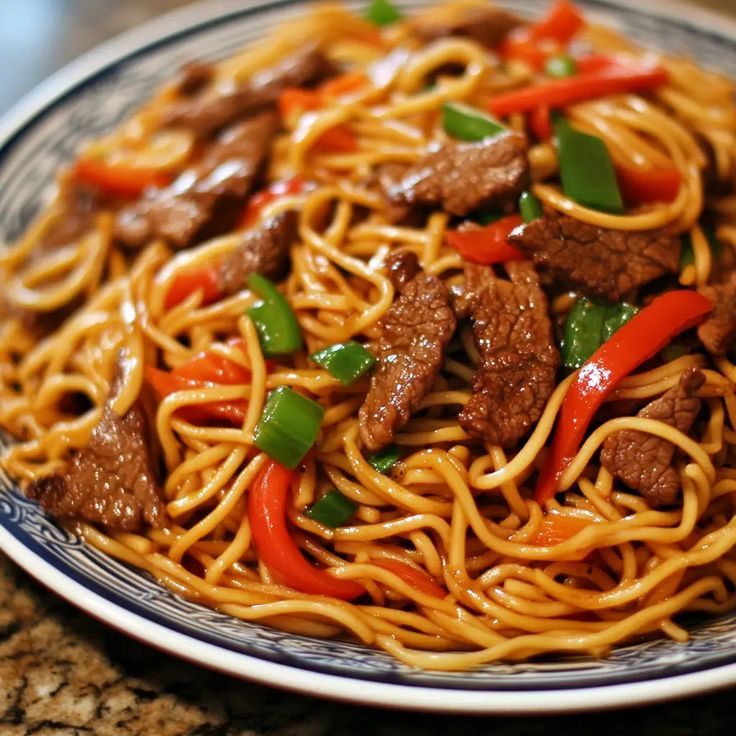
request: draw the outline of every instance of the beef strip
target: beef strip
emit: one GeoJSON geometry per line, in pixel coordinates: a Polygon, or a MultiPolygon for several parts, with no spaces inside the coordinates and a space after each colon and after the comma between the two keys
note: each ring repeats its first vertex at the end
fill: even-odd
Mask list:
{"type": "Polygon", "coordinates": [[[522,20],[516,16],[503,10],[489,6],[466,7],[454,13],[454,17],[437,19],[436,17],[417,18],[411,25],[413,30],[424,42],[428,42],[452,36],[461,36],[469,38],[484,46],[491,48],[497,48],[512,30],[522,24],[522,20]]]}
{"type": "Polygon", "coordinates": [[[459,423],[470,434],[490,444],[512,448],[539,418],[556,384],[556,371],[559,365],[559,354],[555,344],[547,300],[533,265],[527,261],[513,261],[505,265],[509,279],[498,278],[489,267],[465,264],[465,289],[454,305],[460,316],[470,315],[474,339],[481,361],[472,381],[473,395],[459,415],[459,423]]]}
{"type": "Polygon", "coordinates": [[[456,327],[456,320],[449,303],[449,295],[444,283],[434,276],[419,271],[403,288],[398,298],[379,322],[380,334],[376,348],[378,363],[372,375],[368,393],[359,413],[360,436],[369,452],[379,450],[392,441],[396,430],[405,424],[432,387],[444,361],[445,349],[456,327]]]}
{"type": "MultiPolygon", "coordinates": [[[[676,502],[680,489],[680,476],[673,464],[676,447],[667,440],[637,430],[623,430],[609,436],[605,441],[601,453],[601,462],[612,474],[632,489],[638,491],[653,506],[668,505],[676,502]]],[[[665,392],[662,396],[648,404],[638,412],[637,416],[659,420],[685,433],[689,431],[700,409],[701,403],[695,394],[705,381],[703,373],[696,369],[690,369],[682,374],[679,384],[665,392]]]]}
{"type": "Polygon", "coordinates": [[[273,280],[280,280],[288,268],[290,247],[297,235],[298,215],[293,209],[279,214],[260,225],[245,232],[239,244],[220,263],[217,269],[217,285],[223,294],[228,295],[236,293],[245,287],[249,276],[257,273],[273,280]]]}
{"type": "Polygon", "coordinates": [[[402,291],[405,286],[409,282],[419,273],[420,269],[417,256],[412,251],[399,251],[390,255],[386,264],[386,269],[390,280],[397,291],[402,291]]]}
{"type": "Polygon", "coordinates": [[[288,87],[309,85],[335,72],[332,64],[315,44],[309,44],[297,50],[290,56],[273,66],[255,73],[246,81],[213,87],[206,85],[196,94],[177,101],[168,112],[163,122],[165,127],[184,127],[191,130],[199,140],[209,138],[219,130],[244,117],[274,106],[281,92],[288,87]]]}
{"type": "Polygon", "coordinates": [[[645,231],[623,231],[594,226],[566,216],[556,218],[546,217],[537,219],[513,231],[508,241],[533,260],[536,266],[547,271],[564,285],[592,296],[600,296],[617,302],[629,292],[665,274],[678,272],[681,240],[674,234],[664,229],[645,231]]]}
{"type": "Polygon", "coordinates": [[[440,206],[450,214],[465,215],[477,208],[490,205],[502,205],[518,196],[528,183],[528,163],[526,153],[526,138],[518,133],[507,132],[494,137],[471,143],[446,142],[426,155],[396,179],[380,181],[387,197],[392,204],[440,206]]]}
{"type": "Polygon", "coordinates": [[[186,64],[181,68],[177,85],[177,90],[179,94],[187,97],[191,97],[203,91],[213,78],[215,70],[212,65],[198,62],[191,62],[186,64]]]}
{"type": "Polygon", "coordinates": [[[702,287],[698,290],[714,304],[714,310],[699,326],[697,332],[698,337],[707,350],[714,356],[725,356],[729,349],[733,348],[736,337],[736,273],[732,273],[727,281],[711,284],[702,287]]]}
{"type": "Polygon", "coordinates": [[[185,248],[207,237],[211,237],[232,227],[245,197],[249,194],[267,156],[277,125],[277,116],[271,112],[264,112],[224,130],[205,152],[198,165],[183,172],[169,187],[147,191],[141,200],[121,210],[116,217],[115,236],[126,247],[135,249],[142,247],[156,237],[164,239],[175,249],[185,248]]]}
{"type": "Polygon", "coordinates": [[[64,472],[32,482],[27,491],[27,496],[38,500],[45,509],[54,515],[66,519],[79,519],[101,524],[110,530],[140,531],[144,526],[161,527],[166,523],[166,514],[153,468],[146,416],[140,400],[136,401],[122,418],[112,408],[112,398],[117,395],[120,379],[119,375],[113,383],[110,396],[103,409],[102,417],[93,430],[86,446],[73,455],[64,472]]]}

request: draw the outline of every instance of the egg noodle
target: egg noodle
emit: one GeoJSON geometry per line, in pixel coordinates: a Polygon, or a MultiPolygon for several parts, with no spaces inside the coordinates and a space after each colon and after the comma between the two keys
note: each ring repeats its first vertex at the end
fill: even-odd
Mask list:
{"type": "MultiPolygon", "coordinates": [[[[464,432],[457,419],[479,359],[468,326],[461,326],[434,387],[394,440],[405,454],[387,475],[374,470],[359,439],[358,410],[369,386],[366,377],[347,387],[307,358],[315,350],[351,338],[370,343],[395,296],[383,264],[394,250],[415,252],[423,269],[451,285],[461,281],[462,257],[444,241],[449,215],[436,210],[419,227],[392,224],[372,173],[381,164],[417,162],[431,143],[444,138],[439,116],[443,102],[462,101],[482,108],[495,93],[527,85],[535,73],[520,60],[502,64],[496,55],[469,38],[450,37],[424,43],[415,35],[411,18],[378,31],[360,17],[338,6],[316,6],[308,17],[287,23],[258,44],[215,66],[217,84],[238,81],[288,56],[306,40],[318,42],[341,67],[366,75],[367,83],[291,119],[273,143],[267,180],[299,176],[317,184],[312,190],[275,199],[260,212],[261,221],[287,208],[299,210],[299,236],[291,249],[291,273],[280,286],[298,319],[306,348],[289,358],[265,362],[254,325],[245,312],[257,299],[248,289],[204,306],[200,291],[167,309],[165,296],[178,273],[215,261],[235,248],[240,235],[233,231],[174,254],[163,241],[153,241],[133,258],[114,243],[112,211],[100,212],[90,233],[40,259],[31,258],[35,245],[63,214],[63,192],[71,185],[68,172],[59,177],[59,195],[19,241],[0,253],[0,272],[13,306],[48,314],[74,303],[80,306],[40,342],[20,318],[5,318],[0,329],[0,424],[18,439],[4,450],[3,467],[23,485],[61,470],[99,422],[121,351],[126,369],[113,409],[123,415],[145,389],[144,365],[173,369],[206,350],[250,369],[250,383],[178,390],[160,401],[155,411],[155,434],[166,473],[161,486],[169,523],[137,533],[108,531],[81,521],[74,526],[89,544],[150,574],[174,592],[235,617],[315,637],[349,636],[421,669],[461,670],[497,660],[521,660],[545,653],[581,652],[603,657],[618,642],[659,632],[683,642],[689,634],[674,618],[684,612],[724,613],[736,606],[736,364],[695,351],[631,375],[620,382],[608,400],[657,398],[694,366],[704,371],[703,410],[689,435],[657,420],[629,415],[607,420],[590,432],[560,481],[561,492],[543,507],[531,498],[535,476],[572,375],[560,382],[528,437],[514,450],[484,445],[464,432]],[[254,446],[253,436],[269,391],[285,385],[317,400],[325,410],[319,438],[296,474],[287,510],[292,537],[309,561],[337,578],[359,580],[367,593],[354,603],[303,593],[282,584],[258,557],[247,512],[248,493],[268,458],[254,446]],[[597,459],[604,439],[625,428],[666,439],[678,448],[682,504],[660,510],[615,480],[597,459]],[[176,414],[184,406],[246,398],[243,426],[198,426],[176,414]],[[334,530],[310,518],[304,511],[330,488],[358,504],[352,520],[334,530]],[[549,547],[534,542],[547,514],[579,518],[581,531],[549,547]],[[430,594],[373,561],[396,560],[424,573],[445,590],[444,599],[430,594]],[[348,129],[358,142],[354,153],[315,150],[319,137],[337,125],[348,129]],[[79,415],[64,410],[63,396],[86,395],[91,407],[79,415]]],[[[736,247],[736,196],[704,199],[705,139],[718,175],[725,180],[736,170],[736,110],[733,83],[688,61],[633,47],[611,30],[588,25],[578,40],[596,52],[657,60],[669,73],[669,83],[648,95],[622,94],[571,105],[565,112],[576,128],[603,138],[614,162],[634,169],[675,168],[681,175],[680,191],[671,202],[646,205],[620,215],[591,210],[567,198],[555,180],[558,164],[553,143],[530,143],[531,189],[546,208],[607,229],[690,231],[694,259],[678,275],[682,286],[705,285],[715,264],[699,220],[705,209],[714,214],[727,263],[736,247]]],[[[163,89],[115,131],[83,151],[124,165],[178,173],[195,153],[195,139],[186,129],[161,129],[163,114],[177,94],[174,84],[163,89]]],[[[425,18],[461,13],[473,2],[425,10],[425,18]]],[[[552,299],[553,317],[564,317],[576,295],[552,299]]],[[[524,132],[527,119],[518,113],[507,120],[510,127],[524,132]]]]}

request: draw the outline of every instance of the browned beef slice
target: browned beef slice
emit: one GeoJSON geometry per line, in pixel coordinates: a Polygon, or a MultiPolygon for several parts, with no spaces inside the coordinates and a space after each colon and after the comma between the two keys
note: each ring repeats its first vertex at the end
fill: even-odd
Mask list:
{"type": "Polygon", "coordinates": [[[246,196],[250,192],[270,148],[271,140],[276,131],[277,119],[273,112],[263,112],[222,132],[208,148],[197,166],[183,172],[171,186],[147,192],[142,199],[119,212],[116,220],[115,235],[122,244],[130,248],[140,248],[155,238],[162,238],[176,249],[184,248],[202,239],[230,229],[246,196]]]}
{"type": "MultiPolygon", "coordinates": [[[[638,491],[653,505],[668,505],[676,502],[680,489],[679,471],[672,465],[676,447],[667,440],[635,430],[623,430],[610,436],[605,440],[601,453],[601,461],[608,470],[632,489],[638,491]]],[[[682,374],[679,384],[648,404],[638,412],[637,416],[659,420],[684,432],[688,432],[700,409],[701,401],[693,395],[704,384],[705,376],[698,369],[691,369],[682,374]]]]}
{"type": "Polygon", "coordinates": [[[372,375],[369,391],[359,413],[360,434],[364,444],[371,451],[378,450],[392,441],[395,431],[406,423],[431,388],[443,364],[445,348],[455,330],[456,320],[449,303],[449,295],[443,282],[436,277],[420,272],[407,283],[399,297],[379,322],[380,332],[377,347],[378,364],[372,375]]]}
{"type": "Polygon", "coordinates": [[[189,97],[202,92],[212,79],[214,74],[214,68],[209,64],[197,62],[192,62],[186,64],[181,68],[177,85],[177,90],[181,95],[189,97]]]}
{"type": "Polygon", "coordinates": [[[699,326],[697,332],[699,339],[709,352],[716,356],[724,356],[734,345],[736,338],[736,273],[730,275],[729,281],[704,286],[699,291],[714,304],[714,310],[699,326]]]}
{"type": "Polygon", "coordinates": [[[187,127],[200,139],[209,138],[219,130],[237,120],[274,105],[282,91],[288,87],[306,85],[320,80],[334,71],[330,62],[316,45],[309,44],[274,66],[256,73],[248,80],[228,86],[204,87],[198,94],[178,101],[165,116],[164,125],[171,127],[187,127]]]}
{"type": "Polygon", "coordinates": [[[680,241],[676,235],[662,229],[647,231],[621,231],[594,226],[566,216],[556,218],[544,217],[523,225],[512,232],[508,241],[533,260],[535,265],[550,272],[553,277],[565,285],[593,296],[601,296],[616,302],[632,290],[667,273],[675,273],[679,267],[680,241]]]}
{"type": "Polygon", "coordinates": [[[472,381],[473,395],[459,415],[459,423],[470,434],[490,444],[510,447],[516,444],[539,418],[556,384],[556,373],[559,363],[559,354],[554,341],[547,300],[534,267],[527,261],[517,261],[506,264],[509,280],[497,277],[489,267],[465,264],[466,289],[457,304],[458,312],[470,314],[474,340],[482,361],[472,381]]]}
{"type": "Polygon", "coordinates": [[[289,259],[289,249],[297,234],[298,216],[294,210],[288,210],[245,232],[236,248],[221,261],[217,269],[217,283],[222,293],[227,295],[236,293],[245,287],[249,276],[256,272],[273,280],[279,280],[287,270],[289,259]]]}
{"type": "Polygon", "coordinates": [[[104,408],[101,420],[93,430],[86,446],[73,456],[64,472],[35,481],[28,489],[27,495],[38,500],[45,509],[61,518],[80,519],[100,524],[110,529],[137,531],[145,526],[162,527],[167,519],[153,469],[145,412],[138,400],[122,418],[114,412],[109,401],[104,408]]]}
{"type": "Polygon", "coordinates": [[[480,44],[490,48],[494,48],[500,45],[511,30],[519,26],[522,22],[520,18],[503,10],[489,6],[479,6],[460,9],[455,18],[449,18],[445,20],[436,20],[432,18],[419,18],[412,25],[414,31],[420,38],[426,42],[451,36],[461,36],[470,38],[480,44]]]}
{"type": "Polygon", "coordinates": [[[419,273],[420,269],[417,256],[412,251],[399,251],[390,255],[387,261],[386,268],[389,278],[397,291],[401,291],[409,281],[410,281],[419,273]]]}
{"type": "Polygon", "coordinates": [[[440,206],[450,214],[463,215],[482,206],[503,204],[518,195],[528,182],[528,163],[526,155],[526,138],[518,133],[508,132],[482,141],[470,143],[446,142],[407,169],[399,179],[382,183],[389,201],[398,204],[440,206]]]}

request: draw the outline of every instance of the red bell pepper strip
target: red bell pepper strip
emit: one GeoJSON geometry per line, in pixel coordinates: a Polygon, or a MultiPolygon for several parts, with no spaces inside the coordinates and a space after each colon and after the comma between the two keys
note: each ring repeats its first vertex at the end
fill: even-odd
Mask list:
{"type": "Polygon", "coordinates": [[[98,188],[108,195],[117,196],[124,198],[134,198],[140,196],[144,190],[150,187],[165,187],[171,183],[171,175],[158,170],[146,168],[135,168],[117,164],[113,165],[107,164],[103,159],[87,158],[79,158],[72,168],[72,175],[75,180],[98,188]]]}
{"type": "Polygon", "coordinates": [[[282,119],[288,118],[297,111],[302,112],[317,109],[322,106],[323,102],[321,95],[315,90],[309,90],[297,87],[288,87],[278,96],[278,107],[279,113],[282,119]]]}
{"type": "Polygon", "coordinates": [[[541,546],[552,546],[565,541],[571,538],[594,522],[590,520],[565,514],[550,512],[545,515],[542,519],[536,533],[530,541],[530,544],[541,546]]]}
{"type": "Polygon", "coordinates": [[[314,150],[325,153],[351,153],[357,151],[357,140],[353,133],[344,125],[339,125],[329,129],[324,133],[320,137],[313,146],[314,150]]]}
{"type": "Polygon", "coordinates": [[[446,239],[449,245],[458,251],[465,260],[483,265],[487,265],[520,259],[524,257],[518,250],[509,244],[507,239],[511,231],[523,223],[522,218],[518,215],[512,215],[502,218],[484,227],[446,232],[446,239]]]}
{"type": "MultiPolygon", "coordinates": [[[[197,404],[191,404],[177,409],[176,414],[184,420],[194,424],[211,421],[224,421],[235,426],[241,426],[244,420],[248,404],[245,399],[231,399],[197,404]]],[[[147,380],[160,400],[173,393],[180,391],[202,388],[211,388],[215,383],[211,381],[196,380],[155,368],[151,366],[146,366],[145,371],[147,380]]]]}
{"type": "Polygon", "coordinates": [[[549,105],[541,105],[528,113],[528,123],[532,132],[539,141],[548,141],[552,138],[553,132],[551,120],[550,109],[549,105]]]}
{"type": "Polygon", "coordinates": [[[579,10],[568,0],[558,0],[544,19],[524,29],[530,41],[539,41],[545,39],[553,39],[562,44],[566,43],[584,26],[584,19],[579,10]]]}
{"type": "Polygon", "coordinates": [[[165,308],[169,310],[180,303],[198,289],[202,290],[202,304],[206,305],[217,301],[221,295],[221,291],[218,282],[217,270],[211,266],[206,265],[183,271],[174,277],[165,299],[165,308]]]}
{"type": "Polygon", "coordinates": [[[616,385],[635,368],[661,350],[675,335],[698,324],[714,307],[709,300],[695,291],[679,290],[665,293],[643,308],[609,338],[580,368],[575,380],[568,389],[562,404],[549,453],[541,470],[535,492],[535,499],[541,505],[557,492],[560,478],[576,454],[593,416],[616,385]]]}
{"type": "Polygon", "coordinates": [[[370,563],[385,569],[395,574],[404,582],[418,591],[437,598],[442,599],[446,598],[447,593],[442,587],[437,584],[425,573],[411,566],[396,560],[388,559],[371,559],[370,563]]]}
{"type": "Polygon", "coordinates": [[[286,519],[286,506],[289,487],[294,476],[293,472],[272,460],[268,460],[259,474],[248,494],[248,513],[254,542],[260,558],[274,575],[289,587],[307,594],[328,596],[345,600],[351,600],[363,594],[366,590],[356,581],[337,578],[309,563],[289,535],[286,519]]]}
{"type": "Polygon", "coordinates": [[[680,172],[676,169],[644,169],[616,166],[616,175],[620,190],[627,205],[631,206],[652,202],[672,202],[678,195],[682,179],[680,172]]]}
{"type": "Polygon", "coordinates": [[[297,176],[292,178],[276,181],[272,183],[265,189],[254,194],[247,203],[240,216],[238,223],[238,228],[244,229],[252,226],[257,221],[262,209],[267,205],[283,196],[300,193],[304,191],[307,185],[305,181],[297,176]]]}
{"type": "MultiPolygon", "coordinates": [[[[225,357],[215,353],[203,352],[187,362],[173,369],[171,374],[187,379],[229,385],[248,384],[251,380],[251,373],[249,369],[225,357]]],[[[236,338],[229,343],[240,346],[243,344],[243,340],[236,338]]]]}
{"type": "Polygon", "coordinates": [[[504,93],[490,100],[487,107],[496,117],[501,118],[517,112],[528,112],[542,105],[558,108],[562,108],[581,101],[622,93],[655,89],[667,82],[668,76],[666,70],[660,66],[642,67],[627,67],[617,64],[600,71],[565,78],[555,79],[504,93]]]}
{"type": "Polygon", "coordinates": [[[328,99],[342,96],[358,90],[368,82],[366,75],[361,72],[349,72],[335,77],[325,82],[319,87],[319,91],[323,99],[328,99]]]}
{"type": "Polygon", "coordinates": [[[504,59],[513,58],[523,60],[535,70],[541,69],[549,54],[549,49],[545,50],[539,47],[546,41],[551,41],[558,45],[565,45],[584,24],[584,19],[575,6],[567,0],[559,0],[552,8],[547,16],[537,23],[525,27],[511,33],[501,46],[500,51],[501,55],[504,59]]]}

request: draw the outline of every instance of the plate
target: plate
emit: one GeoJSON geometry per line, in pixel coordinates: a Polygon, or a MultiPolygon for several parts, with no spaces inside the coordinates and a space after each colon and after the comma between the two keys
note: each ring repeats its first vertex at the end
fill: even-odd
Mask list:
{"type": "MultiPolygon", "coordinates": [[[[648,703],[736,684],[736,614],[695,624],[690,641],[683,645],[659,638],[620,647],[604,660],[574,657],[517,664],[493,663],[466,673],[421,672],[357,643],[312,639],[237,620],[180,598],[158,585],[150,576],[98,553],[58,526],[5,477],[0,477],[0,549],[45,585],[96,618],[157,648],[229,674],[317,696],[390,707],[466,713],[518,713],[578,711],[648,703]]],[[[51,195],[55,171],[72,159],[81,142],[109,131],[172,74],[172,70],[191,58],[215,60],[262,36],[275,24],[304,10],[302,4],[279,0],[261,5],[210,1],[163,17],[96,49],[49,79],[0,121],[0,237],[9,242],[21,233],[51,195]]],[[[736,22],[673,2],[647,2],[647,10],[606,0],[590,0],[580,3],[590,15],[620,28],[639,42],[685,54],[736,77],[736,22]]],[[[536,15],[546,3],[522,0],[513,3],[514,11],[536,15]]],[[[408,9],[420,1],[400,3],[408,9]]]]}

